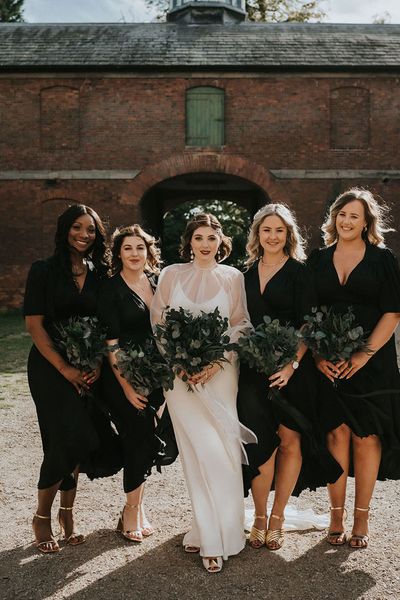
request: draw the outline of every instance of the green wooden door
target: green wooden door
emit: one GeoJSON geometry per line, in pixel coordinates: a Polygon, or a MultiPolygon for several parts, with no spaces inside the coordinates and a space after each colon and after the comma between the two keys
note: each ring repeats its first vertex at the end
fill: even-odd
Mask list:
{"type": "Polygon", "coordinates": [[[186,145],[191,146],[220,146],[224,145],[224,90],[217,88],[204,86],[188,89],[186,97],[186,145]]]}

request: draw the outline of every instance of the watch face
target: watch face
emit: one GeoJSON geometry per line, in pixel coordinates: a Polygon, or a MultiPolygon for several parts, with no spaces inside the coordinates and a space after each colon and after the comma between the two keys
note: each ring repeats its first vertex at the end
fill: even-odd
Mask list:
{"type": "Polygon", "coordinates": [[[294,361],[292,364],[293,369],[295,369],[295,370],[299,367],[299,363],[298,361],[294,361]]]}

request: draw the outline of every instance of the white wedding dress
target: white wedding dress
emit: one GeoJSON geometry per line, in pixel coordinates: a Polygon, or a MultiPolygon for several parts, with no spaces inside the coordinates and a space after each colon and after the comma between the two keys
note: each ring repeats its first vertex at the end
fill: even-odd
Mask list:
{"type": "MultiPolygon", "coordinates": [[[[198,385],[192,393],[180,378],[176,377],[173,389],[165,394],[176,437],[191,502],[193,515],[191,529],[184,537],[182,544],[199,547],[201,556],[221,556],[225,559],[240,552],[245,545],[244,524],[244,507],[241,460],[245,455],[242,442],[256,442],[256,436],[238,422],[236,407],[238,369],[235,354],[230,353],[230,362],[203,387],[198,385]]],[[[194,314],[213,311],[217,306],[222,316],[228,317],[230,326],[228,332],[233,342],[251,326],[246,305],[243,276],[239,271],[231,267],[217,264],[205,270],[190,263],[171,265],[162,271],[154,298],[151,311],[153,324],[162,321],[163,310],[167,307],[188,309],[194,314]]]]}

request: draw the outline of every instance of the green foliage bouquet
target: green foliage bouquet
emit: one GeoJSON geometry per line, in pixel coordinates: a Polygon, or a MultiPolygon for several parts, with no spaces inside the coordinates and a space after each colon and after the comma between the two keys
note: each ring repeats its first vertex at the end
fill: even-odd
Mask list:
{"type": "Polygon", "coordinates": [[[132,343],[117,351],[115,367],[119,370],[121,374],[132,386],[135,391],[144,396],[148,396],[154,390],[161,387],[167,390],[173,389],[174,375],[170,368],[160,354],[153,337],[147,337],[142,345],[132,343]]]}
{"type": "Polygon", "coordinates": [[[273,320],[268,316],[264,316],[263,321],[253,330],[247,336],[242,337],[238,340],[237,349],[240,359],[250,367],[261,373],[269,377],[287,364],[296,360],[296,355],[299,344],[299,334],[294,327],[280,324],[278,319],[273,320]]]}
{"type": "Polygon", "coordinates": [[[100,324],[96,317],[80,316],[75,317],[70,317],[66,324],[60,324],[57,328],[59,335],[56,343],[59,349],[64,352],[69,363],[74,367],[85,373],[89,372],[97,368],[101,365],[103,357],[107,354],[106,337],[106,331],[100,324]]]}
{"type": "Polygon", "coordinates": [[[333,363],[343,360],[348,360],[354,352],[367,349],[366,338],[363,328],[355,323],[355,316],[350,306],[344,314],[336,314],[325,306],[321,306],[319,311],[317,307],[312,308],[312,315],[306,315],[304,318],[305,323],[302,328],[301,332],[301,336],[307,346],[312,352],[333,363]]]}
{"type": "Polygon", "coordinates": [[[227,318],[222,317],[217,307],[213,312],[208,313],[203,311],[197,316],[193,315],[189,310],[183,308],[175,309],[167,307],[164,313],[164,323],[156,325],[155,336],[165,359],[174,373],[183,372],[182,379],[187,382],[190,377],[200,372],[208,365],[216,363],[221,366],[228,360],[223,353],[234,348],[227,333],[229,323],[227,318]]]}

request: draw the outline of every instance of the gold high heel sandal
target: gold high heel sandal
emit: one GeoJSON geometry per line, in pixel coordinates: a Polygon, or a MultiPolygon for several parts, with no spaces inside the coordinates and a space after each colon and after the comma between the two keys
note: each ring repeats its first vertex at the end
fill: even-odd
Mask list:
{"type": "Polygon", "coordinates": [[[35,513],[32,522],[32,527],[35,539],[34,543],[36,548],[43,554],[52,553],[56,553],[60,551],[60,547],[52,535],[50,540],[40,542],[36,541],[36,535],[34,525],[34,520],[35,518],[47,520],[51,520],[51,516],[43,516],[35,513]]]}
{"type": "MultiPolygon", "coordinates": [[[[124,513],[125,507],[132,508],[139,508],[139,505],[133,505],[126,503],[123,509],[119,518],[117,526],[117,530],[123,537],[132,542],[141,543],[143,540],[143,535],[141,529],[139,528],[135,530],[126,530],[124,524],[124,513]]],[[[141,515],[138,515],[139,520],[141,515]]],[[[139,525],[136,526],[139,527],[139,525]]]]}
{"type": "MultiPolygon", "coordinates": [[[[250,531],[249,538],[248,537],[249,545],[254,549],[260,549],[265,544],[266,540],[266,529],[261,530],[257,528],[253,525],[250,531]]],[[[264,515],[262,516],[258,515],[254,515],[254,519],[261,519],[265,520],[268,518],[264,515]]]]}
{"type": "Polygon", "coordinates": [[[148,537],[154,534],[155,530],[150,523],[147,518],[144,512],[143,506],[141,506],[140,513],[141,530],[143,537],[148,537]]]}
{"type": "MultiPolygon", "coordinates": [[[[347,535],[345,531],[333,531],[329,530],[327,535],[326,540],[330,545],[336,546],[340,546],[346,544],[347,540],[347,535]]],[[[343,511],[343,516],[345,520],[347,513],[345,507],[330,507],[331,512],[338,510],[343,511]]]]}
{"type": "MultiPolygon", "coordinates": [[[[349,539],[349,546],[353,549],[365,549],[368,547],[369,539],[369,534],[354,534],[352,533],[349,539]]],[[[367,514],[371,507],[363,508],[355,507],[354,511],[359,511],[367,514]]],[[[367,525],[367,529],[368,531],[369,516],[367,515],[366,523],[367,525]]],[[[355,512],[354,515],[355,517],[355,512]]],[[[353,528],[354,530],[354,525],[353,528]]]]}
{"type": "MultiPolygon", "coordinates": [[[[266,547],[270,550],[277,550],[281,548],[284,542],[284,531],[282,527],[276,530],[272,530],[268,529],[266,535],[266,547]]],[[[271,513],[270,519],[271,518],[279,520],[283,526],[284,521],[284,517],[282,515],[281,517],[271,513]]]]}
{"type": "Polygon", "coordinates": [[[73,532],[66,538],[65,528],[61,522],[60,515],[60,510],[68,511],[72,511],[74,507],[64,507],[60,506],[59,509],[58,517],[60,528],[60,535],[63,536],[62,540],[67,544],[72,546],[76,546],[84,543],[86,540],[85,535],[73,532]]]}

